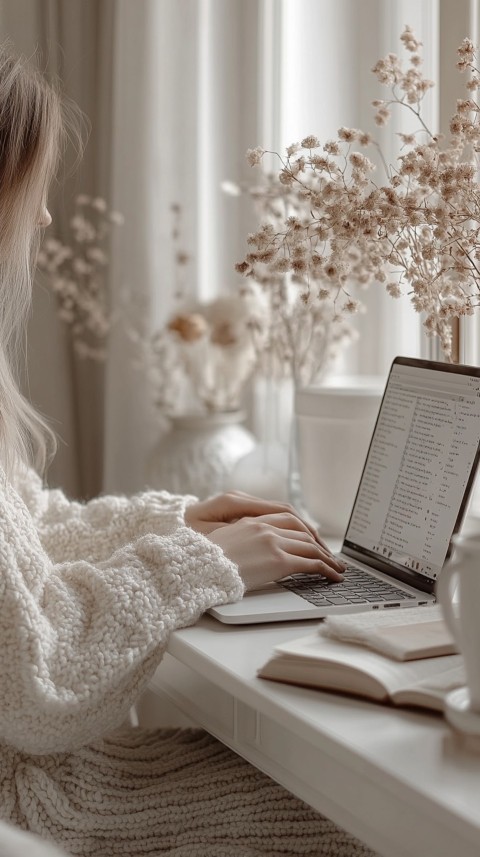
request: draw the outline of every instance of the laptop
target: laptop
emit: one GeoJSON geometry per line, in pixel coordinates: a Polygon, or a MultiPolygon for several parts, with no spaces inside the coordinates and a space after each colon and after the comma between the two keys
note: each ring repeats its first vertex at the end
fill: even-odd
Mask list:
{"type": "Polygon", "coordinates": [[[223,623],[241,624],[320,618],[333,614],[432,605],[435,601],[435,582],[451,550],[451,537],[460,529],[466,510],[480,456],[480,368],[397,356],[391,367],[339,556],[349,564],[343,582],[334,583],[319,575],[293,575],[246,594],[241,601],[211,608],[209,612],[223,623]]]}

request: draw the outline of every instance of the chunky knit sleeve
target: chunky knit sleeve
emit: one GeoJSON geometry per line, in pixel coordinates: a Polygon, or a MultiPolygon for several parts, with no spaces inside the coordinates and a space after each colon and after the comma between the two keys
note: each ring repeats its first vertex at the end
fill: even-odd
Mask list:
{"type": "MultiPolygon", "coordinates": [[[[244,591],[237,569],[216,545],[183,524],[182,515],[159,497],[149,510],[151,526],[140,527],[138,535],[107,552],[102,559],[81,558],[52,561],[40,539],[34,519],[17,491],[3,478],[0,483],[0,672],[0,739],[16,748],[38,754],[71,750],[91,742],[119,725],[155,670],[165,649],[170,631],[192,623],[210,606],[238,599],[244,591]]],[[[112,525],[112,515],[106,515],[106,533],[112,525]]],[[[121,540],[113,529],[112,545],[121,540]]],[[[70,527],[68,515],[63,526],[70,527]]],[[[78,519],[73,515],[74,531],[78,519]]]]}
{"type": "Polygon", "coordinates": [[[181,496],[159,491],[147,491],[128,497],[120,495],[105,495],[83,503],[69,500],[61,489],[45,489],[39,476],[31,469],[21,469],[15,475],[15,487],[30,512],[41,543],[51,559],[58,560],[88,559],[98,561],[110,556],[113,551],[142,534],[153,532],[159,535],[167,535],[183,522],[185,507],[197,499],[191,495],[181,496]]]}

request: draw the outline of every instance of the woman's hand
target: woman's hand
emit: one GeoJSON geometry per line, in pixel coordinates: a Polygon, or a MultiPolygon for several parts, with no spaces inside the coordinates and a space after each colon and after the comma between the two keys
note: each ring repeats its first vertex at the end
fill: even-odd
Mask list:
{"type": "Polygon", "coordinates": [[[273,514],[285,514],[295,517],[301,524],[301,528],[310,533],[316,541],[328,551],[327,547],[319,537],[314,528],[310,526],[302,519],[291,505],[262,499],[242,492],[233,491],[225,494],[221,494],[200,502],[190,505],[185,511],[185,522],[192,528],[203,534],[208,535],[219,527],[236,522],[245,517],[255,517],[273,514]]]}
{"type": "Polygon", "coordinates": [[[295,573],[312,573],[321,574],[334,581],[341,580],[344,564],[332,555],[313,527],[306,523],[291,505],[261,499],[241,492],[233,491],[193,504],[186,509],[185,520],[189,526],[205,535],[222,548],[224,552],[238,567],[247,589],[253,589],[295,573]]]}
{"type": "Polygon", "coordinates": [[[295,573],[321,574],[333,581],[343,580],[342,571],[345,565],[332,555],[327,548],[314,537],[307,526],[294,514],[282,512],[277,514],[268,514],[255,517],[244,517],[234,523],[218,527],[207,535],[210,540],[220,546],[226,555],[236,563],[247,590],[257,589],[271,582],[295,573]]]}

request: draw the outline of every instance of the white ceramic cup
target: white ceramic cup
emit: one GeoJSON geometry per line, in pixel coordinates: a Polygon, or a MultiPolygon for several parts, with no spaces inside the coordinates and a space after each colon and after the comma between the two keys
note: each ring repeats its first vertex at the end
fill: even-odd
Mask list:
{"type": "Polygon", "coordinates": [[[453,558],[442,570],[436,585],[436,596],[442,608],[445,621],[455,640],[464,658],[471,710],[480,714],[480,535],[470,536],[457,535],[453,539],[455,549],[453,558]]]}

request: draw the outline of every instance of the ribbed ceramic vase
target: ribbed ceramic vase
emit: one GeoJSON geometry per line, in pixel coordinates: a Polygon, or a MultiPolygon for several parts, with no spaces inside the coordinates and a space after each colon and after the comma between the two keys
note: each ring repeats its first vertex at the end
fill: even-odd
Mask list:
{"type": "Polygon", "coordinates": [[[150,458],[148,476],[150,485],[174,493],[193,494],[201,499],[230,489],[229,478],[238,460],[252,451],[255,446],[254,436],[242,424],[246,414],[240,411],[204,413],[172,417],[170,430],[160,439],[150,458]]]}

